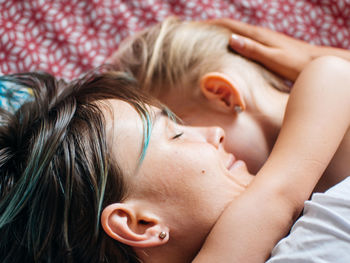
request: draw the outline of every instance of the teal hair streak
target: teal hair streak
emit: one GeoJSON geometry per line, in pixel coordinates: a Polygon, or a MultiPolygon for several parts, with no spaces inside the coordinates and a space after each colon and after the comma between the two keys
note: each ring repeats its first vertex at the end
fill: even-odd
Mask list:
{"type": "MultiPolygon", "coordinates": [[[[152,130],[152,122],[148,111],[144,110],[139,110],[143,123],[143,132],[144,130],[143,137],[143,146],[139,160],[139,166],[140,166],[145,157],[147,149],[148,148],[152,130]]],[[[166,107],[164,106],[162,110],[168,118],[175,122],[177,122],[177,118],[172,111],[171,111],[166,107]]]]}
{"type": "Polygon", "coordinates": [[[100,181],[101,190],[99,193],[98,201],[99,199],[98,206],[97,217],[95,231],[95,236],[98,236],[99,231],[100,217],[102,211],[102,207],[104,199],[106,186],[107,182],[108,174],[108,167],[105,157],[104,159],[105,161],[103,167],[100,168],[101,176],[102,174],[100,181]]]}
{"type": "Polygon", "coordinates": [[[147,149],[149,145],[150,137],[151,137],[152,123],[148,112],[143,112],[142,116],[143,126],[144,133],[143,134],[143,145],[139,161],[140,166],[145,157],[147,149]]]}
{"type": "MultiPolygon", "coordinates": [[[[17,184],[13,190],[14,195],[10,195],[5,198],[1,204],[2,207],[6,207],[4,212],[0,218],[0,228],[9,223],[13,220],[22,209],[28,200],[31,194],[33,189],[37,184],[37,182],[42,174],[43,170],[46,166],[55,150],[57,145],[53,145],[47,155],[40,154],[41,145],[45,145],[44,136],[41,136],[40,140],[39,140],[34,147],[33,156],[38,156],[29,163],[25,170],[23,174],[23,179],[21,184],[17,184]]],[[[45,125],[41,128],[45,130],[45,125]]],[[[51,137],[52,141],[56,138],[51,137]]]]}

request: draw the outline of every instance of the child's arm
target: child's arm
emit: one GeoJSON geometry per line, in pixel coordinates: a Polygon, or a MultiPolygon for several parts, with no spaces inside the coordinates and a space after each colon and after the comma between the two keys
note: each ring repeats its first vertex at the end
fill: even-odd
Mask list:
{"type": "Polygon", "coordinates": [[[218,19],[209,21],[211,23],[222,26],[227,28],[237,35],[233,38],[230,39],[230,46],[239,53],[244,56],[257,61],[261,63],[273,71],[290,80],[295,80],[306,65],[314,59],[323,56],[330,55],[339,57],[350,61],[350,50],[331,47],[312,45],[304,41],[298,40],[281,33],[269,29],[264,27],[251,25],[232,19],[218,19]]]}
{"type": "Polygon", "coordinates": [[[270,156],[248,189],[239,197],[227,207],[215,225],[194,262],[264,262],[268,258],[273,247],[289,230],[292,224],[302,210],[304,201],[307,200],[317,182],[333,156],[349,126],[350,120],[350,62],[334,57],[324,57],[311,62],[300,75],[291,93],[281,131],[276,143],[270,156]]]}

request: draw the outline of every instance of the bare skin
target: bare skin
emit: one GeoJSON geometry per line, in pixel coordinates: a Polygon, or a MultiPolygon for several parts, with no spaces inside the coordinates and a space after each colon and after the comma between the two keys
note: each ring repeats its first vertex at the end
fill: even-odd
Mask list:
{"type": "MultiPolygon", "coordinates": [[[[298,40],[278,32],[259,26],[255,26],[231,19],[216,19],[208,22],[226,27],[232,31],[232,36],[229,40],[229,44],[231,48],[240,54],[261,63],[271,70],[290,80],[295,81],[298,76],[308,63],[317,58],[323,56],[332,55],[350,61],[350,50],[324,46],[320,46],[312,45],[304,41],[298,40]]],[[[322,177],[315,188],[316,193],[326,191],[330,186],[334,185],[350,175],[348,167],[348,163],[350,163],[350,136],[346,135],[328,167],[325,171],[322,177]]]]}
{"type": "Polygon", "coordinates": [[[334,155],[342,141],[344,136],[349,137],[348,129],[350,122],[350,106],[348,102],[350,98],[350,75],[350,62],[334,57],[324,57],[316,60],[308,65],[300,75],[291,93],[281,131],[270,156],[265,164],[247,190],[233,202],[224,212],[214,227],[202,249],[194,262],[209,262],[216,260],[223,262],[265,262],[274,246],[288,231],[291,225],[302,210],[304,201],[308,199],[313,189],[334,155]]]}
{"type": "Polygon", "coordinates": [[[264,262],[268,257],[273,246],[288,230],[291,223],[302,209],[303,200],[308,198],[323,172],[325,180],[319,184],[318,189],[324,190],[334,183],[338,182],[349,175],[348,168],[350,147],[349,120],[349,107],[339,97],[349,97],[349,80],[347,76],[350,71],[350,64],[346,61],[333,58],[322,58],[308,66],[309,62],[323,54],[332,54],[350,60],[350,52],[333,48],[312,46],[304,42],[293,39],[272,31],[229,20],[222,20],[218,23],[224,24],[232,30],[255,38],[254,40],[244,37],[235,35],[230,40],[230,46],[238,52],[262,63],[269,68],[276,71],[284,77],[295,80],[304,69],[303,75],[299,77],[290,97],[283,126],[275,146],[267,162],[259,172],[249,190],[239,197],[242,202],[236,202],[226,210],[212,231],[202,249],[204,256],[197,262],[204,262],[214,255],[213,259],[219,259],[223,262],[264,262]],[[281,192],[284,196],[265,199],[272,209],[271,203],[278,200],[274,208],[278,207],[288,216],[279,215],[272,222],[270,216],[274,209],[269,210],[265,207],[259,210],[256,202],[270,196],[277,189],[271,190],[269,184],[275,185],[275,179],[287,183],[281,192]],[[236,225],[238,230],[233,232],[230,241],[220,241],[220,246],[215,242],[227,234],[227,229],[236,225]],[[301,154],[293,161],[285,162],[291,149],[301,154]],[[256,196],[259,191],[262,195],[257,199],[249,199],[249,194],[256,196]],[[229,248],[223,248],[222,244],[236,244],[229,248]],[[276,233],[283,234],[271,243],[276,233]],[[290,203],[281,201],[288,195],[290,203]],[[284,180],[280,173],[289,175],[284,180]],[[303,114],[302,109],[304,105],[308,106],[303,114]],[[299,57],[292,56],[301,52],[299,57]],[[312,132],[317,135],[312,139],[312,132]],[[334,116],[342,116],[334,120],[334,116]],[[303,137],[309,133],[310,137],[303,137]],[[322,138],[325,133],[329,135],[322,138]],[[222,248],[218,253],[218,247],[222,248]],[[287,207],[292,208],[289,212],[287,207]],[[260,216],[264,213],[266,217],[260,216]],[[245,217],[242,213],[247,213],[245,217]]]}
{"type": "MultiPolygon", "coordinates": [[[[348,168],[349,160],[349,135],[345,126],[340,126],[334,122],[348,123],[348,120],[343,120],[343,113],[348,112],[347,106],[338,102],[334,105],[333,95],[329,96],[328,92],[340,94],[348,100],[347,93],[342,94],[344,85],[350,81],[344,72],[348,72],[350,66],[341,60],[333,58],[325,58],[315,62],[312,70],[308,70],[307,64],[318,56],[310,56],[307,46],[311,46],[299,40],[288,44],[256,50],[277,50],[286,54],[290,52],[300,52],[300,48],[295,48],[299,43],[305,47],[304,56],[294,64],[285,58],[281,60],[281,53],[275,52],[250,52],[252,58],[263,63],[268,60],[263,56],[273,55],[275,60],[269,68],[282,70],[280,74],[294,69],[294,75],[283,75],[287,78],[295,80],[302,70],[305,69],[293,90],[287,111],[288,120],[286,125],[286,117],[281,133],[270,158],[258,174],[256,182],[252,184],[244,194],[228,206],[213,228],[200,252],[194,262],[264,262],[275,243],[286,234],[291,225],[303,207],[303,203],[309,196],[324,170],[329,165],[325,174],[329,174],[329,178],[333,179],[333,175],[339,175],[335,181],[328,181],[323,185],[326,189],[341,180],[348,168]],[[334,65],[339,63],[345,66],[335,72],[329,65],[334,65]],[[255,59],[253,54],[261,54],[255,59]],[[333,127],[337,127],[337,132],[334,133],[333,127]],[[315,103],[315,95],[319,96],[315,103]],[[315,145],[323,149],[312,147],[315,145]]],[[[246,101],[247,105],[247,110],[234,118],[240,121],[245,118],[252,119],[249,115],[258,116],[251,111],[253,105],[246,101]]],[[[279,105],[275,110],[280,113],[285,111],[285,105],[279,105]]],[[[279,131],[282,125],[282,121],[274,123],[274,127],[279,131]]],[[[241,53],[248,50],[249,45],[244,45],[241,53]]],[[[233,118],[232,112],[227,111],[227,117],[233,118]]],[[[266,105],[259,104],[260,108],[266,109],[266,105]]],[[[152,248],[147,253],[152,258],[152,248]]],[[[257,121],[258,126],[266,120],[257,121]]],[[[175,102],[172,108],[177,113],[175,102]]],[[[196,119],[191,110],[192,117],[187,118],[196,119]]],[[[169,257],[170,249],[164,258],[169,257]]],[[[247,99],[243,91],[242,96],[247,99]]],[[[175,101],[179,98],[171,97],[175,101]]],[[[216,122],[209,125],[218,125],[216,122]]],[[[162,251],[161,246],[157,251],[162,251]]]]}
{"type": "MultiPolygon", "coordinates": [[[[238,198],[243,201],[232,203],[232,209],[228,208],[223,215],[223,221],[218,221],[197,258],[198,262],[206,262],[219,259],[223,262],[264,262],[275,243],[287,233],[292,223],[299,214],[303,206],[303,202],[308,199],[313,189],[328,165],[327,172],[316,189],[321,190],[326,189],[348,176],[348,168],[349,158],[347,153],[349,148],[349,135],[346,128],[342,135],[335,135],[337,142],[333,152],[328,152],[329,148],[323,152],[330,159],[325,162],[314,161],[314,164],[319,163],[319,167],[306,168],[301,165],[297,165],[301,170],[296,171],[289,167],[281,165],[281,158],[275,163],[269,160],[264,167],[258,174],[258,178],[265,178],[263,184],[255,183],[249,189],[256,189],[248,191],[238,198]],[[288,170],[288,179],[284,181],[284,186],[270,182],[262,174],[285,175],[288,170]],[[254,203],[256,199],[263,200],[268,200],[269,208],[263,205],[254,203]],[[301,176],[299,184],[288,180],[292,178],[296,180],[296,174],[301,176]],[[291,189],[291,185],[306,185],[306,188],[291,189]],[[304,175],[310,173],[315,175],[307,177],[314,179],[307,182],[304,175]],[[279,210],[279,215],[273,219],[268,216],[279,210]],[[254,207],[253,211],[246,211],[247,207],[254,207]],[[251,193],[252,199],[245,197],[251,193]],[[248,216],[242,216],[245,210],[248,216]],[[267,219],[263,224],[262,218],[267,219]],[[271,189],[271,185],[278,188],[271,189]],[[284,190],[278,189],[285,186],[284,190]],[[259,212],[257,208],[263,208],[259,212]],[[221,245],[226,243],[228,247],[221,245]],[[294,193],[297,197],[292,197],[294,193]],[[240,214],[235,214],[237,210],[240,214]],[[286,194],[282,197],[281,193],[286,194]]],[[[283,75],[292,80],[296,78],[309,62],[314,60],[317,56],[309,56],[309,50],[305,49],[308,57],[303,57],[304,63],[290,64],[288,60],[279,58],[279,62],[275,67],[281,69],[279,73],[288,72],[293,66],[302,64],[302,68],[294,68],[295,75],[283,75]]],[[[338,79],[331,76],[339,74],[323,64],[328,63],[321,62],[326,69],[322,74],[322,80],[329,81],[328,92],[335,92],[333,86],[342,87],[350,80],[345,80],[334,82],[327,80],[328,76],[331,80],[338,79]]],[[[312,87],[311,92],[308,88],[308,100],[298,104],[309,105],[315,98],[313,92],[317,93],[321,85],[309,83],[312,87]]],[[[319,128],[311,117],[308,123],[297,127],[305,128],[308,124],[316,128],[315,134],[319,133],[319,128]]],[[[309,78],[321,81],[316,70],[309,78]]],[[[299,90],[304,89],[304,82],[299,80],[299,90]]],[[[347,66],[340,71],[348,73],[349,67],[347,66]]],[[[290,143],[291,150],[295,149],[296,143],[290,143]]],[[[300,41],[305,48],[312,46],[300,41]]],[[[321,111],[314,115],[324,117],[321,111]]],[[[298,42],[289,43],[292,48],[298,42]]],[[[337,115],[338,111],[333,111],[333,115],[337,115]]],[[[297,134],[299,130],[291,129],[297,134]]],[[[297,52],[299,48],[294,48],[294,52],[297,52]]],[[[278,180],[284,180],[282,175],[278,180]]],[[[326,124],[332,127],[337,125],[326,124]]],[[[282,52],[288,53],[281,48],[282,52]]],[[[306,108],[305,113],[310,109],[306,108]]],[[[272,52],[267,54],[277,54],[272,52]]],[[[344,112],[339,108],[339,112],[344,112]]],[[[324,108],[325,112],[329,110],[324,108]]],[[[305,95],[297,95],[302,97],[305,95]]],[[[326,103],[324,105],[330,106],[326,103]]]]}

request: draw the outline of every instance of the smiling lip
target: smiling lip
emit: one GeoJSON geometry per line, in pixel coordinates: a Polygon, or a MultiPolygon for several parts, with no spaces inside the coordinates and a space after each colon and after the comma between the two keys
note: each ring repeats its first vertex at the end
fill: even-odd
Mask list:
{"type": "Polygon", "coordinates": [[[236,168],[238,168],[245,165],[245,163],[241,160],[236,159],[234,155],[230,154],[230,158],[228,162],[227,169],[227,170],[231,171],[235,169],[236,168]]]}
{"type": "Polygon", "coordinates": [[[226,166],[228,170],[230,170],[234,164],[236,160],[235,156],[232,154],[230,154],[230,158],[228,162],[228,165],[226,166]]]}
{"type": "Polygon", "coordinates": [[[232,174],[236,172],[232,172],[236,169],[241,169],[240,167],[244,166],[246,164],[241,160],[237,160],[233,154],[230,154],[230,157],[227,163],[226,169],[230,172],[230,178],[239,186],[243,188],[241,189],[246,189],[247,185],[248,184],[243,183],[235,176],[232,174]]]}

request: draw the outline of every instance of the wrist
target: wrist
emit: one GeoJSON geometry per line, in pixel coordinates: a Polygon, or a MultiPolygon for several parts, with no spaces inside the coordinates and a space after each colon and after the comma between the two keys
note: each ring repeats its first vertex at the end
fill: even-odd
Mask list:
{"type": "Polygon", "coordinates": [[[310,62],[315,59],[323,56],[327,55],[327,53],[324,46],[313,45],[312,44],[309,52],[310,56],[310,62]]]}
{"type": "Polygon", "coordinates": [[[314,49],[309,53],[312,54],[313,59],[323,56],[334,56],[342,58],[346,60],[350,60],[350,54],[349,50],[338,48],[326,46],[314,46],[314,49]]]}

